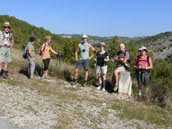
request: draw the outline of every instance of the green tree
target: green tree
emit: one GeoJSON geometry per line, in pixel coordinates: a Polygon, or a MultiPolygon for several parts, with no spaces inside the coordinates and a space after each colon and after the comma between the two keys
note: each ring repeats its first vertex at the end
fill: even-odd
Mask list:
{"type": "Polygon", "coordinates": [[[108,51],[110,59],[111,58],[115,56],[116,56],[116,55],[119,50],[120,41],[117,35],[116,37],[115,35],[114,39],[113,37],[108,46],[108,51]]]}

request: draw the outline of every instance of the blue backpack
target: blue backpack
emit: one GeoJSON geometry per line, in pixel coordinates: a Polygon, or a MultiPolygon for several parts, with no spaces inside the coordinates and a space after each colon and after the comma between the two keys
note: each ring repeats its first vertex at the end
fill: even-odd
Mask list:
{"type": "Polygon", "coordinates": [[[28,50],[27,45],[24,50],[23,57],[25,60],[27,57],[27,48],[28,50]]]}

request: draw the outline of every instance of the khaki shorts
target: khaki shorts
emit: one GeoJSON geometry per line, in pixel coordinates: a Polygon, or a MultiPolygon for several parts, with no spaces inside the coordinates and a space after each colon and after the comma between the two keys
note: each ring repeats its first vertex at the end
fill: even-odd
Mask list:
{"type": "Polygon", "coordinates": [[[107,65],[105,66],[97,66],[96,71],[96,73],[107,74],[107,65]]]}
{"type": "Polygon", "coordinates": [[[0,50],[0,62],[11,62],[11,53],[10,48],[1,47],[0,50]]]}

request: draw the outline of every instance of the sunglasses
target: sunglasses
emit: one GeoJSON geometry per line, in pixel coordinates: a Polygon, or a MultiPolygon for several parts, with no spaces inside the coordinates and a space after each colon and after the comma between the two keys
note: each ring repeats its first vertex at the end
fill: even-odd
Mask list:
{"type": "Polygon", "coordinates": [[[101,47],[105,47],[103,46],[98,46],[101,47]]]}
{"type": "Polygon", "coordinates": [[[10,30],[11,27],[4,26],[4,28],[9,28],[10,30]]]}

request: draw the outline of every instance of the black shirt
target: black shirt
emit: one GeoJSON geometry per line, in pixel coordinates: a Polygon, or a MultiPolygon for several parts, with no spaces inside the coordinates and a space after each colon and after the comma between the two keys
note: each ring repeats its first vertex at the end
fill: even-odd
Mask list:
{"type": "Polygon", "coordinates": [[[97,52],[97,65],[100,66],[106,66],[107,64],[106,60],[105,62],[104,60],[108,55],[108,53],[106,51],[104,54],[100,54],[100,52],[97,52]]]}

